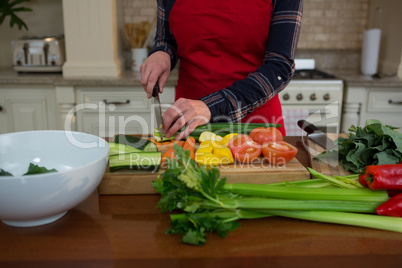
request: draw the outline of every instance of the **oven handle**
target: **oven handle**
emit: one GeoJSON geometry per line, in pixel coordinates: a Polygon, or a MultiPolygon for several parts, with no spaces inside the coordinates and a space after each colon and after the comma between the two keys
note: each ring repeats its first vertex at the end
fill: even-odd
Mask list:
{"type": "Polygon", "coordinates": [[[394,105],[402,105],[402,101],[397,101],[389,100],[388,103],[394,105]]]}

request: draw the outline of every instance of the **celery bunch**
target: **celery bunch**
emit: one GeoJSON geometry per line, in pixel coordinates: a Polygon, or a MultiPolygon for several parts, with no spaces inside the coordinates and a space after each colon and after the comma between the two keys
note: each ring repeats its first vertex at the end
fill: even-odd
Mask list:
{"type": "Polygon", "coordinates": [[[389,199],[386,191],[374,191],[358,188],[353,182],[355,178],[351,177],[341,178],[339,184],[332,178],[311,170],[312,174],[319,178],[310,180],[260,185],[244,183],[240,184],[233,184],[227,183],[225,178],[221,178],[217,167],[210,168],[200,167],[192,160],[188,151],[184,151],[180,146],[175,145],[177,159],[168,162],[168,169],[152,183],[161,196],[158,206],[162,212],[182,211],[182,214],[171,214],[171,228],[166,231],[170,234],[183,234],[182,242],[190,244],[199,245],[206,243],[206,233],[217,232],[222,238],[239,226],[238,219],[251,219],[275,216],[279,216],[316,221],[344,224],[381,229],[391,231],[402,232],[402,218],[397,218],[373,215],[378,205],[389,199]]]}

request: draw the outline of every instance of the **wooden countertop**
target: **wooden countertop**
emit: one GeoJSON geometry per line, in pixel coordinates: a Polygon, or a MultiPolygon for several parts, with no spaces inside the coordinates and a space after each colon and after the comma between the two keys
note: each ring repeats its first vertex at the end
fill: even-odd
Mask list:
{"type": "MultiPolygon", "coordinates": [[[[156,205],[160,195],[100,196],[95,192],[86,200],[57,221],[40,227],[24,228],[10,227],[0,222],[0,267],[173,267],[347,267],[359,265],[366,267],[399,267],[402,262],[402,234],[358,227],[312,222],[278,217],[254,220],[241,220],[240,227],[224,239],[214,234],[208,237],[206,244],[200,247],[181,244],[179,236],[163,234],[169,226],[169,215],[160,213],[156,205]]],[[[308,156],[298,137],[286,137],[287,141],[298,146],[299,150],[297,157],[303,165],[308,166],[308,156]]]]}

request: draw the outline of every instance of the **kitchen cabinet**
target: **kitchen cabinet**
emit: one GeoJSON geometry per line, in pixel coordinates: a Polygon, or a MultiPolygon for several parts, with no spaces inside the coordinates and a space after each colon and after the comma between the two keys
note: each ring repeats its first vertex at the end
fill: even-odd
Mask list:
{"type": "Polygon", "coordinates": [[[384,123],[396,127],[402,128],[402,122],[401,118],[402,110],[402,87],[349,87],[346,91],[342,122],[342,131],[346,132],[351,125],[364,126],[367,119],[375,119],[380,120],[384,123]]]}
{"type": "MultiPolygon", "coordinates": [[[[76,114],[77,130],[103,137],[112,137],[117,134],[151,134],[156,126],[155,115],[155,108],[160,109],[154,105],[152,99],[148,99],[142,87],[139,86],[135,87],[124,86],[118,87],[105,87],[97,86],[95,87],[78,87],[75,89],[76,93],[76,114]]],[[[163,113],[174,101],[175,87],[166,87],[160,97],[163,113]]]]}
{"type": "Polygon", "coordinates": [[[47,85],[43,86],[39,85],[31,86],[26,85],[22,86],[17,86],[5,85],[0,87],[0,133],[4,133],[20,131],[38,130],[57,129],[58,110],[56,108],[56,95],[53,87],[47,85]]]}

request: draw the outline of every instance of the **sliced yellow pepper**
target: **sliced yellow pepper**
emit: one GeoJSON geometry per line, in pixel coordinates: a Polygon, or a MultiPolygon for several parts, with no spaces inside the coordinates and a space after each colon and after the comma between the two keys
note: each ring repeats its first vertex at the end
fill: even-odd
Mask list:
{"type": "Polygon", "coordinates": [[[223,137],[222,141],[222,145],[223,144],[226,146],[228,146],[228,144],[231,138],[232,138],[237,135],[239,134],[236,133],[230,133],[223,137]]]}
{"type": "Polygon", "coordinates": [[[234,162],[233,156],[229,148],[222,143],[218,141],[203,141],[200,145],[195,154],[195,160],[198,164],[203,165],[207,165],[211,166],[212,165],[229,164],[234,162]]]}

